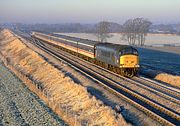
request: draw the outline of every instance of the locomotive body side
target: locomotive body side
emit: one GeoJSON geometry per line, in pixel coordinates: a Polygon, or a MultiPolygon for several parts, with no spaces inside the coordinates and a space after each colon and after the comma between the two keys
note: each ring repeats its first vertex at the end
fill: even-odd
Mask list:
{"type": "Polygon", "coordinates": [[[118,52],[118,48],[109,43],[99,43],[95,45],[95,55],[96,59],[100,61],[114,66],[119,67],[119,59],[118,52]]]}

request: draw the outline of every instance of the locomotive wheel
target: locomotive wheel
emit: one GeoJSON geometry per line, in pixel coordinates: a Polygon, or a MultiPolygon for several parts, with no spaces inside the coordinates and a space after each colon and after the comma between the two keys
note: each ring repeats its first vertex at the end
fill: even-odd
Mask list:
{"type": "Polygon", "coordinates": [[[124,72],[124,76],[131,78],[134,76],[134,72],[133,69],[127,69],[123,70],[124,72]]]}

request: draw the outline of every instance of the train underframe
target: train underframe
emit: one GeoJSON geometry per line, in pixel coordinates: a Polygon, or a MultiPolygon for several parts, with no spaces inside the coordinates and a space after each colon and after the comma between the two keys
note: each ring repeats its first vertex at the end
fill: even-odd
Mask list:
{"type": "Polygon", "coordinates": [[[138,72],[138,68],[121,68],[105,63],[97,60],[96,59],[94,63],[97,64],[97,65],[109,70],[115,73],[119,74],[123,76],[130,77],[136,76],[138,72]]]}
{"type": "Polygon", "coordinates": [[[47,44],[57,48],[61,50],[65,51],[75,56],[77,56],[83,59],[99,66],[109,70],[113,72],[121,75],[127,77],[132,78],[130,77],[136,76],[138,72],[138,68],[121,68],[108,64],[92,58],[86,56],[73,51],[67,49],[53,44],[51,44],[47,42],[43,41],[43,42],[47,43],[47,44]]]}

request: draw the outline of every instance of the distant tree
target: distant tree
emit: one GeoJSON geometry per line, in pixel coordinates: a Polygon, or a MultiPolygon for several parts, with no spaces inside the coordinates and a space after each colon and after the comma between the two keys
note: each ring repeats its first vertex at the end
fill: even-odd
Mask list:
{"type": "Polygon", "coordinates": [[[134,19],[130,19],[126,21],[123,25],[123,39],[126,39],[130,45],[136,45],[136,41],[138,42],[137,45],[143,46],[145,43],[145,38],[147,34],[149,31],[149,29],[152,23],[148,20],[143,18],[136,18],[134,19]]]}
{"type": "Polygon", "coordinates": [[[126,21],[123,25],[123,32],[122,36],[123,34],[123,39],[127,40],[130,45],[135,45],[136,35],[135,30],[135,26],[132,19],[130,19],[126,21]]]}
{"type": "Polygon", "coordinates": [[[95,35],[96,35],[99,41],[103,42],[107,40],[107,38],[109,38],[113,36],[111,35],[110,34],[110,28],[109,30],[110,26],[110,23],[106,21],[101,21],[103,22],[99,22],[96,27],[96,31],[95,35]]]}

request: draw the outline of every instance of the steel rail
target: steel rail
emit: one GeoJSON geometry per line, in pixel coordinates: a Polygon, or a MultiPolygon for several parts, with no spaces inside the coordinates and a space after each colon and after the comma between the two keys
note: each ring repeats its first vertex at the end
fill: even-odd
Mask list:
{"type": "MultiPolygon", "coordinates": [[[[102,85],[102,81],[102,80],[107,82],[112,86],[112,85],[115,86],[113,90],[111,87],[111,92],[112,90],[117,94],[120,94],[117,96],[120,96],[127,101],[131,103],[137,107],[141,110],[142,110],[147,114],[156,120],[164,124],[171,125],[177,124],[179,120],[179,115],[175,114],[172,112],[154,103],[153,102],[146,99],[141,96],[140,95],[133,92],[128,89],[125,88],[116,83],[111,80],[109,80],[103,76],[98,74],[98,76],[96,73],[85,66],[80,65],[79,67],[81,67],[81,71],[84,70],[82,71],[86,70],[86,74],[90,75],[89,71],[91,71],[91,75],[92,73],[94,74],[90,76],[97,80],[98,79],[93,77],[96,76],[100,77],[99,78],[97,82],[99,83],[100,81],[102,85]],[[120,89],[126,93],[133,96],[134,98],[141,99],[141,102],[144,102],[146,107],[145,107],[141,105],[135,101],[129,98],[124,94],[120,93],[120,92],[114,89],[117,89],[115,88],[120,89]],[[160,113],[166,116],[168,116],[169,117],[165,119],[160,116],[156,113],[153,112],[155,111],[151,111],[146,108],[149,105],[155,109],[155,110],[159,110],[160,113]],[[169,120],[165,120],[169,118],[172,118],[169,120]],[[83,66],[83,70],[82,68],[83,66]],[[123,95],[123,98],[122,96],[123,95]]],[[[49,53],[55,57],[59,59],[59,55],[61,54],[53,54],[55,53],[51,50],[47,49],[47,47],[43,47],[41,44],[37,43],[36,44],[36,45],[48,53],[49,53]]],[[[71,64],[69,65],[75,67],[73,64],[76,64],[76,67],[78,66],[78,63],[74,61],[75,62],[73,62],[69,60],[68,59],[68,63],[66,60],[66,63],[71,64]]],[[[62,57],[67,60],[67,57],[61,55],[61,60],[62,58],[62,57]]],[[[103,86],[107,88],[107,87],[107,83],[103,83],[105,86],[103,86]]],[[[110,88],[109,86],[108,88],[110,88]]]]}

